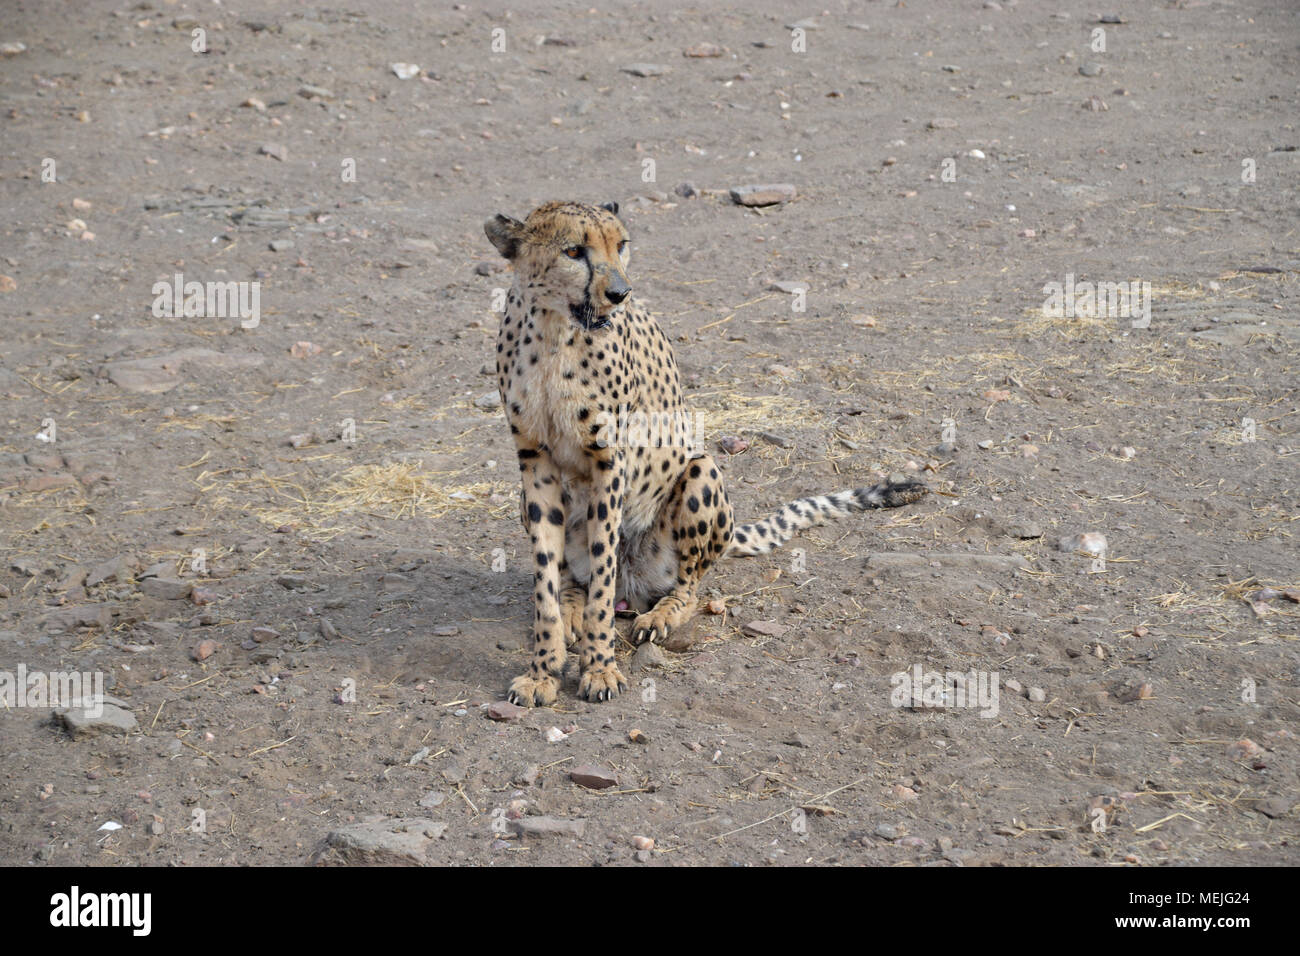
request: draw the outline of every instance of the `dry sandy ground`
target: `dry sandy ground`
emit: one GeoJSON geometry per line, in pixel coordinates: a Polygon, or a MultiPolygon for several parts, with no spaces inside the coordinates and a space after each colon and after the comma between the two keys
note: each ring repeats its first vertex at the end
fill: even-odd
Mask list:
{"type": "Polygon", "coordinates": [[[0,861],[12,864],[263,864],[382,861],[475,864],[1295,864],[1298,700],[1297,176],[1297,8],[1285,0],[1125,4],[1118,24],[1072,3],[836,3],[790,16],[768,1],[680,14],[649,4],[553,8],[397,3],[12,2],[0,16],[0,274],[5,432],[0,457],[0,671],[103,673],[122,729],[74,736],[39,700],[13,698],[0,718],[0,861]],[[485,713],[525,661],[531,579],[508,431],[492,401],[496,291],[510,283],[480,224],[552,198],[619,201],[634,239],[631,280],[671,336],[710,444],[730,435],[752,443],[725,463],[737,515],[757,518],[795,495],[869,484],[879,473],[918,470],[935,492],[924,504],[823,527],[769,558],[725,562],[706,582],[726,613],[700,616],[688,647],[630,660],[632,691],[603,706],[578,702],[572,677],[558,706],[499,723],[485,713]],[[155,315],[155,282],[259,282],[258,318],[155,315]],[[997,707],[894,706],[892,676],[918,669],[996,679],[997,707]],[[1149,282],[1150,319],[1044,311],[1047,283],[1149,282]],[[794,183],[794,201],[755,210],[732,203],[731,186],[794,183]],[[1104,534],[1105,558],[1057,547],[1061,537],[1104,534]],[[802,300],[772,283],[805,283],[802,300]]]}

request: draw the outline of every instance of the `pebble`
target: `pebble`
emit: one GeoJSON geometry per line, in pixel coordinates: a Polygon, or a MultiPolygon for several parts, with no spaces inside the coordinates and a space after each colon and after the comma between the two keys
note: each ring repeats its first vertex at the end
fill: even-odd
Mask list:
{"type": "Polygon", "coordinates": [[[938,130],[953,129],[957,128],[958,124],[956,120],[949,118],[939,117],[930,120],[927,124],[928,129],[938,130]]]}
{"type": "Polygon", "coordinates": [[[705,42],[688,47],[683,51],[683,55],[692,58],[712,58],[722,56],[724,51],[719,45],[711,43],[705,42]]]}
{"type": "Polygon", "coordinates": [[[755,637],[765,637],[780,638],[790,630],[789,626],[773,621],[750,621],[744,625],[742,629],[747,635],[755,637]]]}
{"type": "Polygon", "coordinates": [[[879,838],[892,841],[900,838],[900,832],[898,826],[883,823],[876,826],[873,832],[879,838]]]}
{"type": "Polygon", "coordinates": [[[544,736],[548,743],[557,743],[566,739],[569,735],[560,730],[557,726],[546,729],[544,736]]]}
{"type": "Polygon", "coordinates": [[[1293,804],[1290,800],[1284,797],[1274,797],[1258,803],[1255,807],[1256,811],[1270,818],[1279,819],[1287,815],[1290,811],[1293,804]]]}
{"type": "Polygon", "coordinates": [[[518,720],[526,714],[528,709],[503,700],[504,701],[496,701],[489,705],[487,712],[489,718],[496,721],[507,721],[518,720]]]}
{"type": "Polygon", "coordinates": [[[1043,688],[1031,686],[1028,690],[1027,695],[1028,699],[1033,702],[1041,703],[1046,700],[1046,694],[1043,688]]]}
{"type": "Polygon", "coordinates": [[[654,77],[667,74],[671,70],[667,66],[651,63],[634,63],[621,68],[622,72],[628,73],[638,77],[654,77]]]}
{"type": "Polygon", "coordinates": [[[747,440],[734,436],[723,436],[718,439],[717,444],[722,451],[730,455],[740,454],[751,446],[747,440]]]}
{"type": "Polygon", "coordinates": [[[494,390],[483,393],[474,400],[474,405],[478,408],[484,410],[493,410],[500,407],[501,401],[499,391],[494,390]]]}
{"type": "Polygon", "coordinates": [[[650,667],[661,668],[665,667],[668,661],[665,653],[657,644],[648,641],[638,646],[632,657],[631,668],[634,672],[650,667]]]}
{"type": "Polygon", "coordinates": [[[545,816],[533,816],[514,821],[513,825],[516,833],[522,836],[539,836],[568,835],[580,838],[585,834],[585,820],[581,819],[569,820],[545,816]]]}
{"type": "Polygon", "coordinates": [[[1093,532],[1061,537],[1058,541],[1057,546],[1060,551],[1070,553],[1081,551],[1098,556],[1105,554],[1108,548],[1107,538],[1102,534],[1093,532]]]}
{"type": "Polygon", "coordinates": [[[674,188],[674,193],[682,198],[697,198],[700,194],[698,188],[691,182],[687,181],[679,184],[674,188]]]}
{"type": "Polygon", "coordinates": [[[1118,700],[1124,703],[1129,703],[1141,700],[1153,699],[1155,695],[1152,684],[1148,682],[1140,682],[1133,686],[1120,692],[1117,696],[1118,700]]]}
{"type": "Polygon", "coordinates": [[[298,91],[299,95],[308,98],[332,99],[336,96],[330,89],[309,84],[303,84],[298,91]]]}
{"type": "Polygon", "coordinates": [[[446,801],[446,794],[438,791],[431,791],[419,800],[419,806],[428,809],[436,808],[446,801]]]}
{"type": "Polygon", "coordinates": [[[191,583],[172,578],[158,577],[150,577],[144,579],[140,584],[141,591],[148,596],[165,600],[183,600],[188,597],[193,587],[191,583]]]}
{"type": "Polygon", "coordinates": [[[594,765],[583,765],[570,771],[569,775],[570,779],[582,786],[599,790],[608,788],[617,785],[618,781],[617,776],[604,768],[594,765]]]}
{"type": "Polygon", "coordinates": [[[195,646],[192,652],[192,658],[196,661],[203,661],[211,657],[219,645],[214,640],[208,639],[200,642],[195,646]]]}
{"type": "MultiPolygon", "coordinates": [[[[268,245],[271,251],[278,252],[286,251],[294,248],[294,241],[287,239],[277,239],[269,242],[268,245]]],[[[298,348],[298,343],[293,348],[298,348]]],[[[295,357],[303,357],[296,354],[295,357]]]]}
{"type": "Polygon", "coordinates": [[[269,156],[282,162],[287,161],[287,150],[283,145],[273,144],[263,144],[259,150],[260,154],[269,156]]]}
{"type": "Polygon", "coordinates": [[[1104,71],[1104,66],[1095,62],[1089,61],[1083,63],[1078,69],[1079,74],[1086,77],[1092,77],[1101,75],[1104,71]]]}
{"type": "Polygon", "coordinates": [[[1030,521],[1014,524],[1008,528],[1008,533],[1013,537],[1024,540],[1041,538],[1043,534],[1041,527],[1037,523],[1030,521]]]}
{"type": "Polygon", "coordinates": [[[1225,752],[1227,757],[1232,760],[1253,759],[1264,755],[1264,749],[1250,739],[1242,739],[1230,745],[1225,752]]]}
{"type": "Polygon", "coordinates": [[[791,201],[798,194],[794,184],[781,184],[749,185],[733,187],[729,190],[730,197],[736,204],[750,207],[776,205],[791,201]]]}
{"type": "Polygon", "coordinates": [[[390,65],[392,72],[401,80],[408,80],[417,76],[420,72],[420,67],[416,64],[397,62],[390,65]]]}

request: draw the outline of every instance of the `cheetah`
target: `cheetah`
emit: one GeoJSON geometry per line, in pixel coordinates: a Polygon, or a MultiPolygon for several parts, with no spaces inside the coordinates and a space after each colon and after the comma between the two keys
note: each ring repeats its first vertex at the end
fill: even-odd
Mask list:
{"type": "Polygon", "coordinates": [[[521,706],[548,706],[556,702],[568,648],[574,648],[580,662],[579,696],[589,701],[608,701],[628,687],[615,659],[615,609],[635,612],[631,642],[661,641],[695,615],[700,578],[724,555],[761,555],[787,542],[796,532],[854,512],[910,504],[928,493],[925,484],[912,479],[795,500],[764,521],[737,526],[715,460],[689,441],[631,441],[611,424],[639,411],[672,423],[686,421],[681,382],[670,341],[650,313],[633,297],[628,278],[629,236],[613,201],[599,206],[554,200],[539,206],[522,221],[498,214],[483,225],[488,239],[515,271],[496,345],[499,390],[521,470],[521,517],[532,550],[534,615],[528,671],[512,681],[506,699],[521,706]]]}

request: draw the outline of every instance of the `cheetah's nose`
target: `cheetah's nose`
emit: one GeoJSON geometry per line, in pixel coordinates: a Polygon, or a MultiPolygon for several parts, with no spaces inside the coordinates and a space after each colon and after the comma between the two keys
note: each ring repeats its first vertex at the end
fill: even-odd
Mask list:
{"type": "Polygon", "coordinates": [[[609,283],[606,289],[605,294],[606,298],[612,303],[616,305],[622,303],[630,293],[630,287],[624,279],[616,276],[609,283]]]}

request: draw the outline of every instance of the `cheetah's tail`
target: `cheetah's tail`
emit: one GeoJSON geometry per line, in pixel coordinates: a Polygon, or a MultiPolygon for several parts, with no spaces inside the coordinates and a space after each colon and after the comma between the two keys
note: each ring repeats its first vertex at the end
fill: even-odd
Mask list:
{"type": "Polygon", "coordinates": [[[727,555],[749,556],[767,553],[785,544],[797,532],[853,513],[875,508],[890,508],[903,506],[916,501],[928,494],[928,488],[920,480],[909,478],[902,481],[887,481],[865,488],[797,499],[784,506],[779,512],[764,520],[736,527],[727,555]]]}

